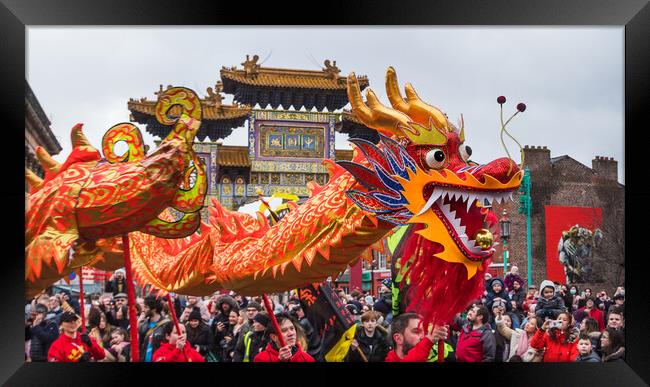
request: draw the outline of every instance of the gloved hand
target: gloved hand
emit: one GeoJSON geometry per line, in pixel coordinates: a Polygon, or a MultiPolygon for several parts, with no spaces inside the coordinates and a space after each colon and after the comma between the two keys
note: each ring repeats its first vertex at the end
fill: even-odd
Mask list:
{"type": "Polygon", "coordinates": [[[92,345],[91,339],[90,339],[89,335],[84,333],[84,334],[79,335],[82,342],[83,343],[89,347],[93,346],[92,345]]]}
{"type": "Polygon", "coordinates": [[[90,360],[91,354],[88,352],[84,352],[79,359],[78,362],[88,362],[90,360]]]}

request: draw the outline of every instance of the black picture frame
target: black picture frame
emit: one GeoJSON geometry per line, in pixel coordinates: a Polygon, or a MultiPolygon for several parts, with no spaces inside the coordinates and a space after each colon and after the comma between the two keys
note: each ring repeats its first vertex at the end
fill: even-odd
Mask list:
{"type": "Polygon", "coordinates": [[[0,0],[0,56],[2,84],[3,156],[10,163],[2,169],[4,181],[0,186],[0,197],[5,209],[2,238],[5,253],[0,278],[0,286],[3,290],[0,318],[0,381],[10,385],[94,385],[195,383],[195,378],[207,378],[211,384],[227,380],[244,385],[275,382],[305,385],[320,381],[329,383],[409,383],[416,384],[469,382],[527,385],[608,385],[629,386],[650,384],[650,335],[647,328],[650,282],[643,279],[648,274],[643,232],[647,227],[646,212],[643,207],[650,197],[645,187],[645,148],[649,136],[647,127],[642,120],[649,105],[650,73],[648,54],[650,50],[650,7],[647,0],[626,1],[596,0],[516,0],[420,2],[407,0],[395,1],[306,3],[302,2],[276,2],[254,3],[199,1],[94,1],[0,0]],[[626,271],[626,363],[536,364],[424,364],[392,365],[367,364],[367,371],[349,364],[283,365],[281,370],[267,364],[254,373],[244,364],[206,366],[197,364],[80,364],[76,365],[23,363],[23,352],[24,264],[19,244],[24,231],[24,178],[20,169],[12,163],[20,157],[14,145],[22,134],[19,128],[24,119],[25,26],[41,25],[264,25],[270,22],[289,25],[474,25],[625,26],[626,215],[625,219],[627,248],[626,271]]]}

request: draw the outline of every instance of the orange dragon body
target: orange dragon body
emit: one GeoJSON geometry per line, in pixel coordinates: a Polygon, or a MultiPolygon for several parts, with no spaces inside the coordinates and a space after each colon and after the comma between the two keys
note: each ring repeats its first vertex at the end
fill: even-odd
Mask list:
{"type": "Polygon", "coordinates": [[[202,207],[207,185],[205,169],[192,150],[192,141],[200,124],[201,114],[199,99],[192,91],[182,88],[169,89],[160,97],[156,113],[160,122],[175,126],[156,151],[147,156],[140,132],[134,125],[127,123],[115,125],[103,137],[104,160],[85,137],[80,123],[73,128],[71,135],[73,150],[63,165],[56,163],[40,146],[35,151],[46,172],[43,180],[26,168],[26,178],[31,188],[26,216],[25,249],[25,275],[28,297],[33,295],[82,266],[93,266],[107,270],[114,270],[124,265],[120,235],[137,230],[164,238],[175,238],[190,235],[198,228],[200,221],[199,211],[202,207]],[[185,214],[179,221],[171,222],[157,218],[169,206],[185,214]],[[120,141],[126,142],[130,148],[123,156],[113,154],[113,146],[120,141]],[[174,119],[167,117],[170,110],[180,107],[183,113],[174,119]],[[192,188],[187,189],[185,182],[191,173],[197,178],[192,188]]]}
{"type": "Polygon", "coordinates": [[[195,295],[205,295],[224,288],[248,295],[287,290],[322,281],[337,274],[382,245],[380,241],[399,225],[409,225],[396,258],[408,268],[405,275],[410,287],[411,309],[415,308],[415,300],[426,305],[418,308],[429,322],[444,322],[482,291],[482,276],[476,273],[485,270],[494,252],[492,233],[485,229],[486,211],[479,206],[486,200],[499,202],[509,198],[518,189],[523,174],[519,165],[509,158],[502,158],[480,165],[469,161],[472,149],[465,144],[464,124],[455,127],[440,110],[422,101],[409,83],[406,87],[406,99],[401,95],[394,70],[389,67],[385,86],[392,108],[382,105],[370,88],[363,102],[355,74],[348,76],[348,95],[354,113],[365,125],[378,131],[382,135],[378,146],[363,140],[350,140],[356,146],[352,162],[324,162],[330,173],[329,183],[321,187],[310,181],[311,196],[305,203],[295,208],[272,227],[260,213],[257,217],[226,210],[214,199],[210,210],[209,224],[202,222],[198,233],[179,239],[165,239],[141,232],[131,232],[130,243],[135,277],[164,291],[195,295]],[[444,299],[449,305],[443,307],[438,298],[444,299]]]}

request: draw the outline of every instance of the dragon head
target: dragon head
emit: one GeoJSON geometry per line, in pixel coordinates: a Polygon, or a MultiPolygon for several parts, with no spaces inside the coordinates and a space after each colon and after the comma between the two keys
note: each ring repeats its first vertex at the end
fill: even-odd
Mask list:
{"type": "MultiPolygon", "coordinates": [[[[509,158],[500,158],[485,164],[478,164],[470,160],[473,151],[466,143],[464,123],[462,116],[458,127],[449,122],[446,115],[437,108],[422,101],[410,83],[405,86],[406,98],[402,96],[398,86],[395,70],[389,66],[386,79],[386,89],[392,108],[382,105],[371,88],[366,90],[366,103],[362,99],[357,79],[352,73],[348,78],[348,94],[353,112],[364,124],[380,132],[380,141],[378,145],[359,139],[350,140],[361,152],[350,162],[343,161],[338,163],[355,176],[360,186],[347,192],[349,198],[364,210],[383,220],[398,225],[413,225],[405,235],[398,258],[408,264],[413,264],[411,282],[422,282],[427,270],[420,261],[440,261],[431,258],[437,258],[456,267],[463,267],[464,282],[479,283],[475,272],[485,269],[494,252],[495,215],[483,204],[510,200],[522,181],[523,173],[517,163],[509,158]]],[[[432,275],[444,275],[428,273],[427,286],[421,286],[421,291],[431,293],[432,283],[441,282],[432,275]]],[[[435,270],[448,272],[450,265],[435,270]]]]}

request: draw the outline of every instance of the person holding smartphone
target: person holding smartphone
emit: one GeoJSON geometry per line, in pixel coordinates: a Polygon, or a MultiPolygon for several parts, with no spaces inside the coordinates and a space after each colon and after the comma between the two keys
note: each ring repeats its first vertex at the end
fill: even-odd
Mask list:
{"type": "Polygon", "coordinates": [[[580,331],[571,324],[572,318],[571,313],[564,311],[559,314],[556,320],[546,319],[539,330],[535,334],[529,343],[531,347],[540,350],[544,350],[543,362],[574,362],[579,353],[577,348],[580,331]]]}

